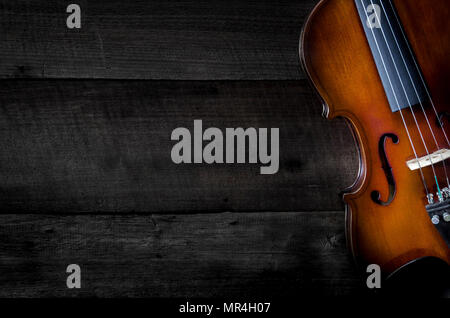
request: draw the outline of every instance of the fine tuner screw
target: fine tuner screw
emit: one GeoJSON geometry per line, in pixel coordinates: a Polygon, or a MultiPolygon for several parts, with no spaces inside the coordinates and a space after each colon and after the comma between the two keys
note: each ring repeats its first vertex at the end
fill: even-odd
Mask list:
{"type": "Polygon", "coordinates": [[[446,200],[450,198],[450,190],[447,186],[440,191],[436,192],[436,196],[438,197],[438,201],[440,202],[444,202],[446,200]]]}
{"type": "Polygon", "coordinates": [[[430,194],[427,194],[428,203],[431,204],[435,203],[434,202],[434,195],[432,193],[428,193],[430,194]]]}
{"type": "Polygon", "coordinates": [[[439,221],[439,217],[438,215],[434,215],[431,219],[432,223],[435,225],[439,224],[440,220],[439,221]]]}
{"type": "Polygon", "coordinates": [[[441,192],[442,192],[442,197],[443,195],[444,199],[446,199],[450,198],[450,189],[448,187],[444,187],[446,188],[443,188],[441,192]]]}
{"type": "Polygon", "coordinates": [[[442,191],[438,191],[437,193],[436,191],[436,195],[437,197],[439,202],[443,202],[444,200],[443,192],[442,191]]]}
{"type": "Polygon", "coordinates": [[[450,222],[450,213],[446,212],[443,214],[443,218],[445,222],[450,222]]]}

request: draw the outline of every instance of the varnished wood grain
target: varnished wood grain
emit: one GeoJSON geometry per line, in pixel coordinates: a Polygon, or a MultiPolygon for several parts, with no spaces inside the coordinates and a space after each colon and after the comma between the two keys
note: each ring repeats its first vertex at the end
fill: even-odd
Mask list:
{"type": "MultiPolygon", "coordinates": [[[[353,1],[337,0],[333,1],[322,1],[311,16],[303,34],[303,45],[302,56],[312,81],[327,105],[328,117],[344,116],[351,122],[359,143],[362,162],[362,167],[358,181],[345,198],[349,206],[348,227],[351,248],[355,256],[363,262],[380,264],[385,271],[391,272],[400,266],[419,257],[432,256],[450,262],[449,248],[433,226],[425,209],[427,203],[425,190],[418,171],[411,172],[404,163],[415,156],[400,114],[391,112],[353,1]],[[379,206],[371,200],[371,191],[379,190],[384,201],[388,193],[388,184],[381,166],[378,150],[379,139],[385,133],[394,133],[401,141],[396,145],[386,142],[387,155],[397,184],[396,196],[390,206],[379,206]]],[[[395,1],[405,29],[429,87],[438,112],[449,109],[449,92],[447,86],[450,69],[448,59],[450,43],[442,40],[450,35],[450,23],[448,19],[449,6],[447,1],[434,1],[432,6],[427,0],[408,1],[395,1]]],[[[403,115],[418,156],[425,155],[426,151],[410,110],[406,110],[403,115]]],[[[425,142],[432,152],[437,149],[424,116],[419,108],[415,108],[416,117],[425,142]]],[[[432,108],[426,105],[429,118],[439,146],[447,147],[443,134],[437,126],[432,108]]],[[[436,192],[432,168],[422,169],[430,192],[436,192]]],[[[442,165],[436,166],[436,173],[441,185],[446,183],[442,165]]]]}
{"type": "Polygon", "coordinates": [[[0,5],[0,78],[82,78],[206,80],[279,79],[299,79],[304,77],[300,70],[298,55],[298,41],[301,26],[316,0],[292,0],[274,1],[234,0],[230,1],[214,0],[187,1],[179,0],[138,0],[130,1],[112,0],[106,1],[82,0],[78,1],[82,11],[82,25],[80,30],[69,30],[66,26],[66,7],[70,2],[58,0],[13,1],[1,0],[0,5]]]}
{"type": "Polygon", "coordinates": [[[322,118],[317,100],[305,81],[239,82],[71,81],[11,80],[2,82],[0,89],[0,206],[2,212],[34,213],[132,212],[239,211],[271,211],[339,210],[343,208],[338,192],[353,182],[357,171],[356,149],[349,131],[343,121],[330,124],[322,118]],[[223,130],[227,127],[280,128],[280,169],[276,175],[260,175],[259,164],[174,164],[171,159],[171,148],[176,142],[169,140],[173,129],[186,126],[193,131],[193,119],[202,119],[204,128],[217,127],[223,130]]]}
{"type": "Polygon", "coordinates": [[[306,213],[225,213],[217,214],[124,216],[104,215],[74,216],[0,215],[0,297],[96,296],[101,297],[219,297],[227,299],[234,297],[270,299],[274,297],[295,297],[319,295],[344,295],[364,291],[345,247],[343,213],[338,212],[306,213]],[[74,262],[81,266],[82,287],[79,291],[66,289],[66,266],[74,262]]]}

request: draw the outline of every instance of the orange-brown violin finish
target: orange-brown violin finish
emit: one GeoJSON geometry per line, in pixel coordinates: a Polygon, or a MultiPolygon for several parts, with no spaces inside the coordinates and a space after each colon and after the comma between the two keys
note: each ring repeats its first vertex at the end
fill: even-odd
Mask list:
{"type": "MultiPolygon", "coordinates": [[[[431,222],[425,208],[427,202],[423,184],[418,173],[410,171],[405,162],[415,157],[399,114],[391,111],[355,5],[354,0],[322,0],[315,8],[304,26],[301,39],[300,54],[305,70],[324,103],[325,115],[329,118],[344,117],[351,125],[360,154],[360,168],[357,180],[348,190],[344,197],[347,208],[346,224],[348,245],[358,264],[378,264],[386,273],[392,273],[409,262],[425,257],[436,257],[450,264],[450,253],[447,244],[431,222]],[[385,150],[396,184],[396,194],[390,205],[384,206],[375,203],[371,197],[371,192],[378,189],[382,200],[387,201],[389,190],[379,153],[379,138],[387,133],[398,136],[399,142],[395,144],[390,138],[386,139],[385,150]]],[[[438,112],[448,111],[450,107],[450,21],[450,3],[446,0],[398,0],[393,1],[412,49],[415,55],[438,112]]],[[[426,140],[431,142],[432,138],[424,116],[418,114],[417,119],[426,140]]],[[[434,185],[434,176],[430,169],[423,169],[427,184],[434,185]]],[[[408,126],[415,126],[410,112],[405,112],[405,119],[408,126]]],[[[411,129],[412,140],[420,140],[418,129],[411,129]]],[[[422,144],[417,143],[417,153],[426,153],[422,144]]],[[[437,170],[438,177],[444,179],[444,172],[441,166],[437,170]]],[[[439,144],[445,145],[444,135],[437,135],[439,144]]],[[[427,107],[428,118],[433,118],[433,110],[427,107]]],[[[431,125],[439,125],[438,121],[430,120],[431,125]]],[[[335,157],[340,154],[328,154],[335,157]]]]}

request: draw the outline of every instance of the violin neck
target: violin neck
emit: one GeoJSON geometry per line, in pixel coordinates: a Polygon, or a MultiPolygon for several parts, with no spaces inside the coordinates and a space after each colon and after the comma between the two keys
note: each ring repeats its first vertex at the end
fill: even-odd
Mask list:
{"type": "Polygon", "coordinates": [[[396,11],[392,0],[355,0],[360,19],[368,42],[392,112],[396,112],[403,109],[411,107],[418,104],[423,103],[429,99],[425,82],[411,47],[403,30],[400,19],[396,11]]]}

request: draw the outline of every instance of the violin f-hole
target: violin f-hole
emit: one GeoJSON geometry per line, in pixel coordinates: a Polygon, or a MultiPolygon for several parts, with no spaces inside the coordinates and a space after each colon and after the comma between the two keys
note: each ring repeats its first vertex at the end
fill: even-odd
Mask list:
{"type": "Polygon", "coordinates": [[[387,138],[390,138],[395,145],[400,141],[397,135],[391,133],[387,133],[382,135],[379,141],[378,148],[380,159],[382,163],[382,168],[386,176],[389,188],[389,195],[387,201],[383,201],[379,198],[381,198],[380,192],[375,190],[371,192],[371,197],[374,202],[380,205],[385,206],[390,205],[394,198],[396,193],[396,185],[394,177],[392,172],[392,168],[389,163],[386,153],[385,144],[387,138]]]}

